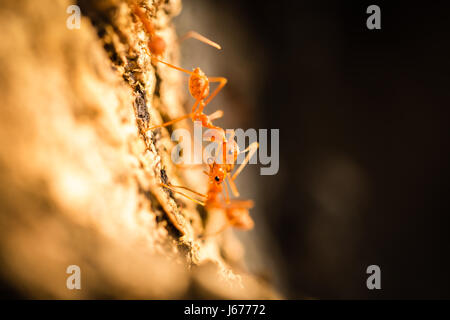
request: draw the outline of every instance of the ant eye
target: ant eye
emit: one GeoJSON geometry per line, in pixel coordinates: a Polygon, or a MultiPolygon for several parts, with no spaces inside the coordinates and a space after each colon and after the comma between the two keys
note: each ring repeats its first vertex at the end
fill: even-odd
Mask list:
{"type": "Polygon", "coordinates": [[[216,182],[219,182],[220,180],[221,179],[217,176],[214,177],[216,178],[214,178],[216,182]]]}

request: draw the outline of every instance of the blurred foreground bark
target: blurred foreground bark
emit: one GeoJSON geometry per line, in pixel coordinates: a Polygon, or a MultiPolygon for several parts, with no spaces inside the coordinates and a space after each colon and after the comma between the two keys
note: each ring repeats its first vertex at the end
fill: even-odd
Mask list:
{"type": "MultiPolygon", "coordinates": [[[[3,295],[13,297],[52,298],[277,298],[276,293],[263,281],[247,273],[242,260],[244,251],[242,246],[230,232],[205,240],[199,240],[198,235],[204,231],[205,212],[194,204],[162,189],[158,184],[168,179],[175,184],[183,184],[198,189],[207,183],[200,171],[175,168],[169,158],[173,144],[167,129],[145,134],[143,130],[152,124],[183,115],[183,95],[187,92],[182,74],[161,65],[153,66],[145,50],[147,36],[125,0],[78,1],[82,13],[81,28],[71,30],[66,27],[68,1],[5,1],[0,4],[0,178],[0,275],[3,295]],[[82,290],[68,290],[66,285],[68,265],[78,265],[81,269],[82,290]]],[[[180,1],[142,1],[141,5],[167,43],[164,60],[178,64],[179,54],[177,39],[171,20],[181,9],[180,1]]]]}

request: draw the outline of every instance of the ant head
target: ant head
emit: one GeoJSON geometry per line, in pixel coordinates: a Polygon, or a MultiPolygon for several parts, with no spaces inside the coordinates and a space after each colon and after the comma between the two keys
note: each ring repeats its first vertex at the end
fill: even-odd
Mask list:
{"type": "Polygon", "coordinates": [[[149,42],[148,45],[149,48],[151,53],[157,56],[161,56],[164,52],[166,47],[166,43],[165,42],[160,36],[154,35],[149,42]]]}
{"type": "Polygon", "coordinates": [[[208,96],[210,87],[209,86],[209,82],[208,78],[199,67],[195,68],[189,79],[189,90],[192,96],[197,100],[202,100],[206,98],[208,96]]]}
{"type": "Polygon", "coordinates": [[[210,167],[209,177],[211,182],[217,185],[220,185],[224,180],[227,174],[227,172],[223,167],[223,166],[216,163],[213,163],[210,167]]]}

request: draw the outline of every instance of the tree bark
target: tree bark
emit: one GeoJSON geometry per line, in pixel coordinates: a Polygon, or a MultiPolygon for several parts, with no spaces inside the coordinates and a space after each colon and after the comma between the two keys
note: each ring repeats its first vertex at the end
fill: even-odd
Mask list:
{"type": "MultiPolygon", "coordinates": [[[[148,37],[141,23],[132,13],[130,2],[116,0],[78,1],[82,14],[80,30],[66,27],[68,1],[4,1],[0,6],[0,139],[0,240],[0,273],[5,295],[40,298],[277,298],[275,291],[263,280],[247,272],[243,263],[243,247],[231,232],[203,240],[197,237],[204,231],[205,219],[212,213],[160,187],[161,182],[185,185],[197,189],[207,183],[201,171],[175,167],[169,157],[173,144],[166,129],[145,133],[149,126],[185,114],[183,104],[186,84],[181,73],[161,65],[153,65],[146,51],[148,37]],[[81,272],[81,290],[69,290],[66,286],[68,265],[79,265],[81,272]]],[[[178,65],[179,53],[176,33],[170,19],[181,11],[181,1],[138,1],[167,44],[164,60],[178,65]]],[[[187,121],[178,125],[190,127],[187,121]]]]}

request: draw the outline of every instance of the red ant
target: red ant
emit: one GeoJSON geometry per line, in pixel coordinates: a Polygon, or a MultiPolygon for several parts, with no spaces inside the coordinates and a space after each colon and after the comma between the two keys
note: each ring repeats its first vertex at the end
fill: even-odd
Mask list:
{"type": "Polygon", "coordinates": [[[250,200],[230,200],[227,188],[223,188],[222,183],[227,179],[230,188],[234,196],[238,197],[239,193],[234,181],[247,164],[249,160],[257,150],[258,146],[257,142],[252,143],[249,147],[240,152],[238,146],[234,139],[234,132],[228,140],[223,141],[222,153],[224,161],[221,164],[214,160],[209,163],[209,171],[203,171],[208,175],[209,183],[207,194],[203,194],[183,186],[176,186],[168,184],[160,184],[163,186],[207,208],[215,208],[224,209],[226,214],[227,224],[221,229],[213,234],[219,233],[229,226],[231,226],[245,230],[253,229],[254,223],[249,214],[249,209],[253,207],[253,202],[250,200]],[[234,168],[238,154],[248,152],[248,155],[231,177],[231,172],[234,168]],[[205,199],[205,201],[200,201],[175,189],[184,189],[205,199]],[[226,163],[225,158],[226,158],[225,151],[233,155],[233,161],[230,163],[226,163]],[[225,190],[225,204],[218,199],[218,195],[225,190]],[[227,147],[228,143],[232,147],[227,147]]]}
{"type": "MultiPolygon", "coordinates": [[[[153,24],[149,21],[145,14],[138,5],[134,2],[134,12],[139,18],[143,24],[146,31],[149,35],[148,49],[153,60],[164,64],[170,67],[190,75],[189,82],[189,89],[190,93],[196,100],[192,108],[191,113],[156,126],[150,128],[145,131],[153,130],[159,127],[164,127],[187,118],[191,117],[193,121],[200,121],[204,127],[224,131],[221,128],[213,125],[211,121],[223,117],[223,112],[219,110],[208,116],[202,112],[204,108],[218,93],[227,83],[227,79],[222,77],[208,78],[200,68],[195,68],[192,72],[165,62],[156,57],[162,55],[165,49],[166,45],[163,39],[156,34],[153,24]],[[219,82],[219,85],[211,95],[209,95],[210,89],[209,82],[219,82]]],[[[194,38],[214,47],[221,50],[220,45],[193,31],[191,31],[181,38],[182,41],[188,38],[194,38]]]]}
{"type": "Polygon", "coordinates": [[[216,77],[208,78],[199,67],[195,68],[192,72],[182,68],[173,65],[155,58],[158,61],[172,68],[186,73],[190,75],[189,82],[189,91],[192,97],[196,99],[191,111],[191,113],[185,115],[162,124],[154,126],[145,131],[153,130],[160,127],[164,127],[187,118],[192,118],[193,121],[200,121],[203,127],[219,130],[223,133],[223,139],[225,139],[225,134],[223,129],[212,124],[212,120],[218,119],[223,116],[223,110],[218,110],[209,116],[203,113],[203,110],[207,104],[211,102],[211,101],[226,84],[227,83],[227,79],[223,77],[216,77]],[[219,86],[209,96],[210,88],[209,82],[219,82],[219,86]]]}

